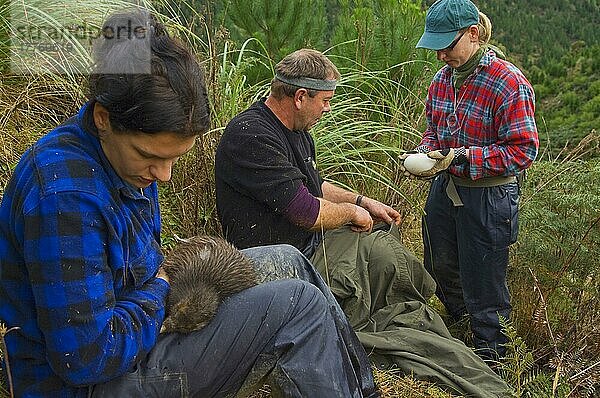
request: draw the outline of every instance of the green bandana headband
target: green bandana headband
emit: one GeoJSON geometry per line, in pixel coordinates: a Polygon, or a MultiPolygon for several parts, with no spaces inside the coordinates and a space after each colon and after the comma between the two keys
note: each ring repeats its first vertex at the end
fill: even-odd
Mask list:
{"type": "Polygon", "coordinates": [[[276,74],[275,77],[278,80],[284,83],[304,88],[309,89],[320,91],[334,91],[337,84],[337,80],[327,80],[317,79],[306,77],[300,77],[292,78],[284,77],[280,74],[276,74]]]}

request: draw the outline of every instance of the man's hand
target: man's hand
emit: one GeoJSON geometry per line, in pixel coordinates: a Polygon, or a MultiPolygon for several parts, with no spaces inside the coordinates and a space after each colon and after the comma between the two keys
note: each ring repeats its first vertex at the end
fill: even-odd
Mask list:
{"type": "Polygon", "coordinates": [[[375,221],[382,221],[388,224],[394,223],[399,226],[401,219],[400,213],[391,207],[376,200],[367,197],[363,197],[361,204],[371,215],[375,221]]]}
{"type": "Polygon", "coordinates": [[[359,206],[353,205],[355,209],[355,212],[351,220],[351,229],[355,232],[368,232],[372,229],[374,221],[369,212],[363,208],[359,206]]]}

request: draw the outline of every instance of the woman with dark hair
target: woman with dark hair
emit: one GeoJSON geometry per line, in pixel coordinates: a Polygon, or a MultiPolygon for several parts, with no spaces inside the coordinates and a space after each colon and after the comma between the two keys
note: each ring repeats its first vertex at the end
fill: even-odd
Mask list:
{"type": "MultiPolygon", "coordinates": [[[[16,396],[116,396],[121,397],[226,396],[269,378],[274,388],[285,396],[354,397],[377,396],[366,355],[333,300],[312,284],[301,280],[267,282],[238,293],[223,302],[209,326],[189,334],[158,334],[165,315],[165,300],[170,287],[167,275],[161,267],[160,232],[161,223],[156,181],[168,181],[177,158],[193,148],[197,135],[209,129],[209,110],[202,70],[190,52],[176,40],[146,11],[139,10],[112,15],[107,21],[95,52],[95,67],[89,81],[90,99],[76,115],[40,139],[23,155],[5,191],[0,208],[0,319],[8,328],[18,328],[5,336],[16,396]]],[[[278,247],[297,276],[302,268],[309,269],[305,258],[288,247],[278,247]]],[[[276,258],[274,249],[258,248],[246,253],[258,263],[276,258]]]]}

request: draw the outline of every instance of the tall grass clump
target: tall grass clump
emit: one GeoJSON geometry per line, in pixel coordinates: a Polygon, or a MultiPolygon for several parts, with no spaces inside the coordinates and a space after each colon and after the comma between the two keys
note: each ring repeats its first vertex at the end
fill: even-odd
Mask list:
{"type": "Polygon", "coordinates": [[[24,78],[17,76],[3,76],[0,85],[0,194],[22,153],[35,141],[44,134],[65,120],[68,116],[73,114],[83,102],[82,98],[76,93],[69,89],[70,85],[63,82],[37,75],[24,78]]]}
{"type": "Polygon", "coordinates": [[[405,194],[405,181],[398,178],[398,157],[404,147],[410,147],[419,140],[420,134],[409,115],[415,111],[415,105],[408,106],[407,102],[415,98],[413,93],[390,78],[390,70],[368,72],[342,69],[342,78],[332,102],[332,109],[314,129],[313,134],[318,153],[317,162],[322,175],[344,187],[392,203],[406,202],[409,198],[405,194]]]}
{"type": "Polygon", "coordinates": [[[171,181],[161,184],[160,201],[163,214],[163,244],[169,248],[174,242],[175,236],[184,237],[200,234],[220,234],[220,227],[216,214],[214,172],[214,156],[221,133],[228,121],[252,102],[263,88],[261,84],[250,84],[245,73],[252,68],[271,68],[270,61],[264,56],[248,49],[247,44],[255,39],[250,39],[238,49],[221,27],[213,25],[214,10],[207,5],[194,9],[191,3],[181,3],[175,8],[168,4],[163,4],[159,8],[167,17],[170,26],[175,26],[178,33],[183,31],[183,38],[192,51],[198,55],[204,69],[211,110],[211,129],[199,137],[193,150],[178,160],[171,181]],[[187,4],[185,12],[180,11],[187,4]]]}

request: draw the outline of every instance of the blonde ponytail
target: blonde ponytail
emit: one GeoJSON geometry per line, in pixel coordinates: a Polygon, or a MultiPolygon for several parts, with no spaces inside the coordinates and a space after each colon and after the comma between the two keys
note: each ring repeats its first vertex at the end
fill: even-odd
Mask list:
{"type": "Polygon", "coordinates": [[[480,20],[478,24],[479,34],[479,45],[483,45],[488,43],[491,37],[492,31],[492,24],[490,20],[483,12],[479,11],[479,18],[480,20]]]}

